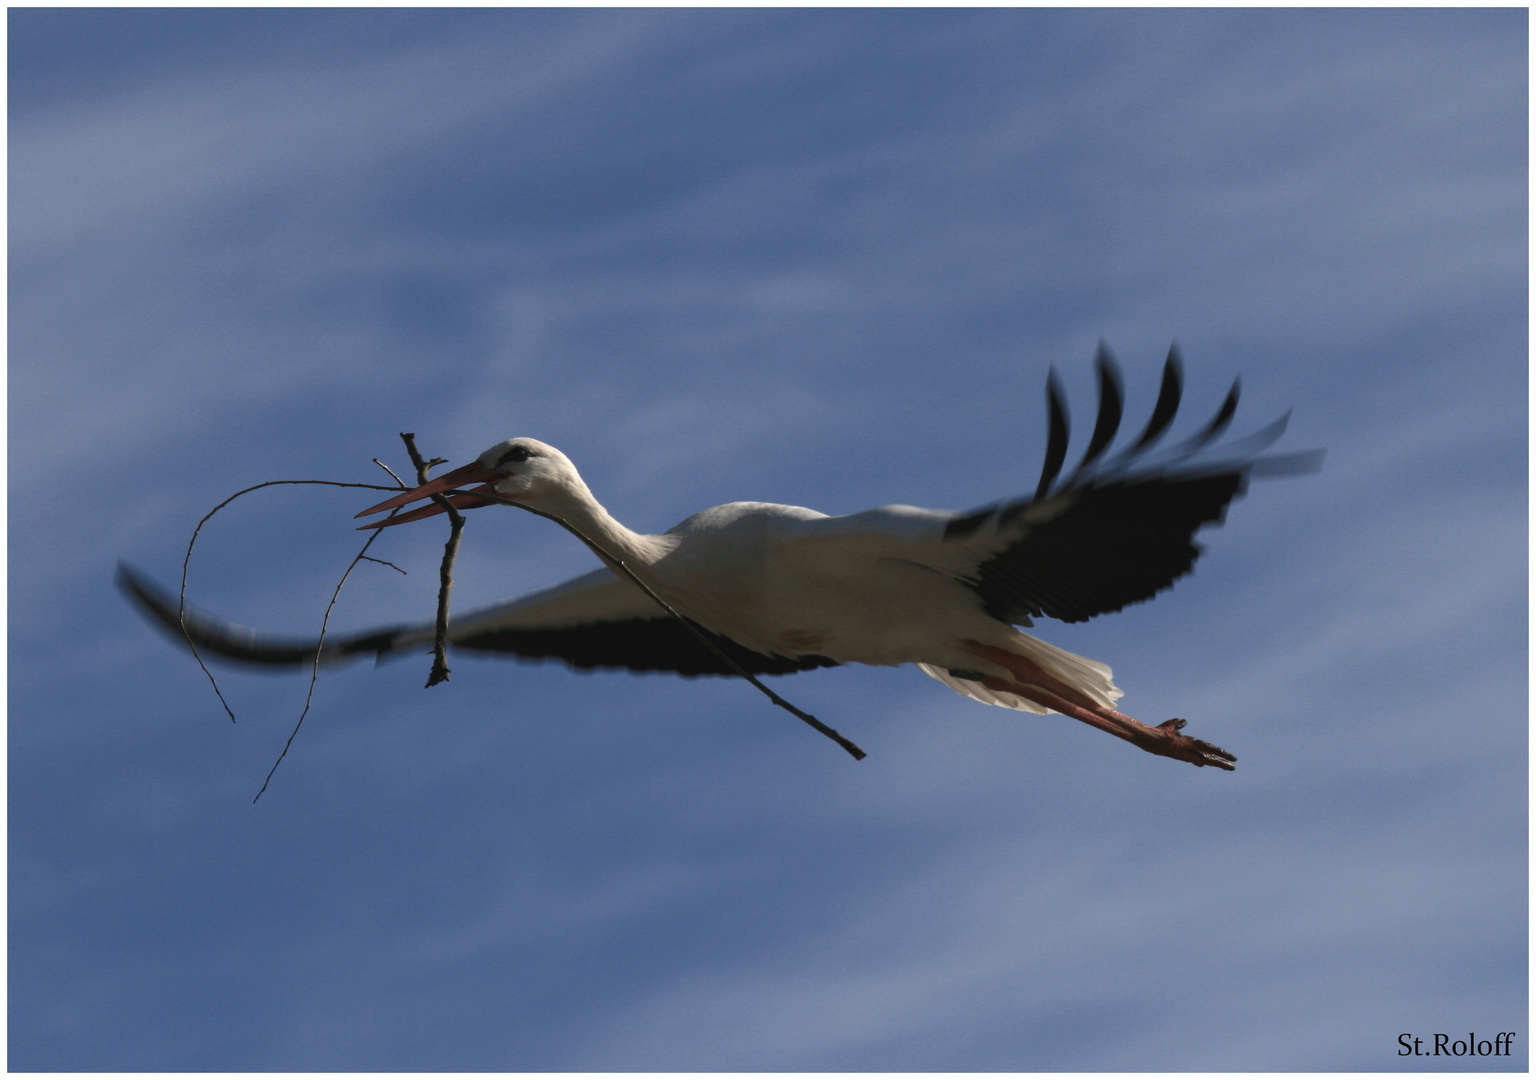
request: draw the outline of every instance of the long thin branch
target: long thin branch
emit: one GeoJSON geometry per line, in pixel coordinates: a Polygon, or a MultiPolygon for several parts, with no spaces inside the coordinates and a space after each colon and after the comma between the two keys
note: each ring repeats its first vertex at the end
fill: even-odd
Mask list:
{"type": "MultiPolygon", "coordinates": [[[[436,620],[433,665],[426,685],[427,689],[449,679],[451,673],[446,660],[446,652],[449,617],[450,596],[453,583],[452,572],[465,521],[463,516],[443,495],[433,495],[431,500],[445,510],[451,523],[450,535],[446,543],[440,567],[440,584],[436,620]]],[[[416,470],[419,484],[427,484],[430,466],[443,463],[441,458],[430,462],[423,459],[416,446],[413,433],[399,433],[416,470]]]]}
{"type": "MultiPolygon", "coordinates": [[[[489,492],[475,491],[475,497],[516,507],[555,522],[578,538],[604,562],[615,567],[656,603],[685,626],[693,636],[740,676],[756,687],[772,701],[839,745],[858,761],[868,756],[861,748],[812,715],[801,710],[774,692],[715,644],[701,627],[676,610],[650,588],[621,560],[612,556],[568,521],[559,517],[489,492]]],[[[452,491],[436,497],[446,502],[447,496],[463,492],[452,491]]]]}
{"type": "Polygon", "coordinates": [[[178,622],[191,651],[231,721],[235,723],[235,716],[221,692],[213,675],[208,669],[188,631],[185,622],[186,592],[190,558],[201,530],[216,513],[235,499],[248,493],[268,486],[309,484],[331,486],[367,488],[378,490],[397,490],[381,485],[315,480],[280,480],[264,482],[238,491],[218,504],[199,521],[189,541],[183,562],[178,609],[178,622]]]}
{"type": "Polygon", "coordinates": [[[319,669],[329,618],[341,591],[352,571],[364,559],[377,562],[383,561],[366,556],[366,552],[378,535],[377,530],[362,547],[347,568],[338,583],[324,613],[319,639],[317,643],[304,707],[280,754],[269,771],[260,789],[252,800],[254,804],[266,790],[276,770],[286,756],[310,709],[319,669]]]}

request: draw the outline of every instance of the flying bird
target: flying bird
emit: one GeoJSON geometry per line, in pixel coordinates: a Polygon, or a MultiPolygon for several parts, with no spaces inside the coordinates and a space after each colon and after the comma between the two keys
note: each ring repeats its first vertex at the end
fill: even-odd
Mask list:
{"type": "MultiPolygon", "coordinates": [[[[1221,522],[1252,476],[1312,471],[1321,453],[1259,456],[1283,431],[1289,414],[1244,440],[1213,447],[1233,418],[1240,390],[1236,381],[1211,420],[1177,446],[1157,450],[1180,405],[1183,379],[1177,350],[1170,350],[1153,413],[1138,437],[1112,455],[1125,398],[1115,363],[1102,345],[1096,362],[1100,408],[1083,457],[1064,476],[1070,421],[1054,370],[1047,382],[1049,429],[1045,463],[1034,495],[958,513],[891,505],[840,517],[790,505],[740,501],[704,510],[658,536],[638,533],[621,524],[596,500],[567,456],[541,441],[521,436],[496,444],[471,463],[360,512],[368,517],[437,495],[461,510],[506,502],[555,519],[585,539],[606,565],[560,585],[452,619],[447,640],[454,649],[510,654],[529,661],[557,659],[577,669],[611,668],[695,675],[775,675],[852,663],[892,667],[910,663],[965,697],[1004,708],[1070,716],[1160,756],[1232,770],[1236,756],[1182,732],[1182,718],[1151,726],[1119,712],[1111,668],[1021,632],[1039,617],[1077,623],[1150,599],[1190,572],[1201,549],[1193,540],[1200,528],[1221,522]]],[[[431,648],[436,628],[428,623],[386,628],[317,642],[273,638],[187,606],[129,566],[121,565],[118,584],[171,635],[231,661],[293,667],[431,648]]],[[[363,527],[395,526],[444,512],[436,501],[363,527]]]]}

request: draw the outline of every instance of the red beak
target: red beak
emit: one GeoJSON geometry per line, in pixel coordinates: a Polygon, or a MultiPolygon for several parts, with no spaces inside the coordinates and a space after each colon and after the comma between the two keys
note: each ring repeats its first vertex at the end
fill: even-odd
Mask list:
{"type": "MultiPolygon", "coordinates": [[[[361,517],[389,510],[466,484],[481,483],[480,491],[490,492],[494,483],[504,478],[504,473],[476,462],[451,471],[416,488],[402,493],[360,512],[356,517],[361,517]]],[[[377,528],[418,520],[443,512],[443,508],[434,503],[407,513],[359,527],[360,529],[377,528]]],[[[449,496],[448,501],[457,508],[465,509],[491,504],[493,500],[476,498],[471,493],[449,496]]]]}

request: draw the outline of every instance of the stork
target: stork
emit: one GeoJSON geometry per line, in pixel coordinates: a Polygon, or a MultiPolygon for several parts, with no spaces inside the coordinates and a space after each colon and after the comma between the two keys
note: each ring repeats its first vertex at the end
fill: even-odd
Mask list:
{"type": "MultiPolygon", "coordinates": [[[[1170,350],[1153,413],[1137,439],[1110,455],[1122,415],[1123,387],[1113,360],[1102,346],[1097,361],[1099,407],[1093,433],[1078,465],[1062,477],[1069,440],[1068,410],[1054,370],[1047,381],[1049,432],[1045,464],[1034,495],[957,514],[894,504],[841,517],[769,502],[734,502],[699,512],[659,536],[638,533],[621,524],[596,500],[570,460],[552,445],[524,436],[497,443],[473,462],[360,512],[368,517],[437,495],[445,498],[361,527],[390,527],[443,512],[443,501],[464,510],[506,502],[558,520],[587,541],[606,566],[551,588],[454,618],[447,637],[452,648],[562,661],[577,669],[610,668],[697,675],[775,675],[852,663],[894,667],[908,663],[962,695],[986,704],[1034,713],[1067,715],[1158,755],[1232,771],[1236,756],[1182,732],[1182,718],[1151,726],[1115,710],[1121,696],[1109,667],[1021,632],[1042,616],[1074,624],[1150,599],[1190,572],[1201,550],[1193,538],[1203,526],[1220,523],[1251,477],[1315,470],[1320,452],[1259,457],[1283,431],[1289,414],[1219,454],[1210,449],[1234,416],[1240,387],[1236,381],[1211,420],[1177,447],[1155,450],[1179,408],[1183,380],[1177,350],[1170,350]]],[[[186,607],[139,572],[122,564],[118,583],[143,610],[176,638],[234,662],[290,667],[429,648],[435,635],[432,624],[398,626],[317,642],[274,638],[186,607]]]]}

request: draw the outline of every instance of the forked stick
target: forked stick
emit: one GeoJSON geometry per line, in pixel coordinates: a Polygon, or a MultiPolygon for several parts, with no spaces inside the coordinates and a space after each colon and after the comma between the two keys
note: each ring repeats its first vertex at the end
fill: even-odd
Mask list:
{"type": "MultiPolygon", "coordinates": [[[[451,523],[450,535],[446,543],[440,567],[440,584],[436,617],[433,665],[426,685],[427,689],[449,679],[451,673],[446,660],[446,651],[449,616],[450,595],[453,583],[452,572],[465,521],[463,516],[443,495],[435,495],[430,498],[445,510],[451,523]]],[[[413,433],[399,433],[417,473],[418,485],[428,483],[428,471],[432,466],[445,463],[445,459],[424,460],[417,448],[413,433]]]]}

